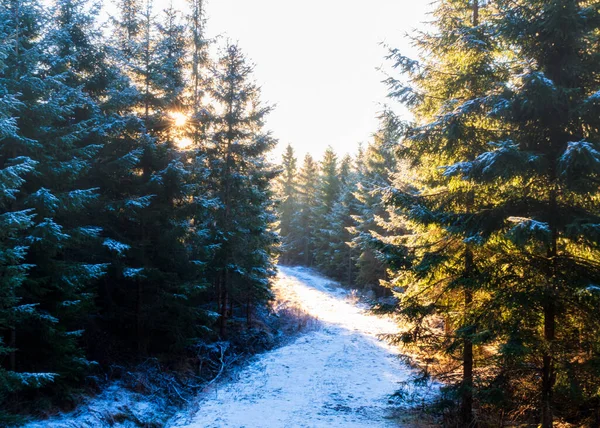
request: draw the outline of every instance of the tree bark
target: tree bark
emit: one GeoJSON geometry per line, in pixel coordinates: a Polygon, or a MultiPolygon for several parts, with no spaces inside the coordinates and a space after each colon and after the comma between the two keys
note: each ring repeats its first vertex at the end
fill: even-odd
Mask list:
{"type": "MultiPolygon", "coordinates": [[[[471,332],[467,331],[463,343],[463,377],[461,399],[460,418],[463,426],[471,426],[473,422],[473,416],[472,412],[473,402],[473,369],[474,365],[473,344],[470,336],[471,332]]],[[[468,323],[470,309],[473,301],[473,294],[471,289],[467,288],[464,291],[464,301],[465,323],[468,323]]],[[[465,278],[471,278],[473,269],[473,255],[471,249],[467,246],[465,254],[465,278]]]]}
{"type": "MultiPolygon", "coordinates": [[[[555,337],[556,322],[555,287],[554,279],[556,271],[557,243],[558,233],[557,226],[554,219],[557,216],[553,215],[550,222],[551,236],[551,242],[548,252],[548,276],[543,309],[544,323],[544,339],[546,343],[546,347],[542,358],[543,362],[542,371],[542,386],[541,401],[542,411],[541,424],[542,428],[552,428],[553,424],[553,410],[552,405],[554,381],[555,383],[554,364],[552,354],[555,337]]],[[[557,194],[554,171],[550,171],[550,175],[552,183],[552,188],[550,192],[549,207],[551,213],[556,213],[557,209],[557,194]]]]}
{"type": "Polygon", "coordinates": [[[14,372],[16,371],[16,331],[15,327],[12,327],[10,333],[10,340],[9,345],[12,349],[10,353],[9,361],[10,365],[10,370],[14,372]]]}
{"type": "MultiPolygon", "coordinates": [[[[463,375],[460,414],[460,419],[463,426],[467,427],[473,425],[473,415],[472,411],[473,405],[473,373],[474,363],[473,344],[470,336],[472,331],[465,331],[465,337],[463,341],[463,375]]],[[[474,268],[473,253],[470,244],[466,244],[464,266],[464,278],[468,280],[472,278],[474,268]]],[[[473,300],[473,293],[468,283],[464,291],[464,321],[466,325],[470,325],[470,312],[473,300]]],[[[474,27],[478,26],[479,22],[479,0],[473,0],[472,13],[472,22],[474,27]]],[[[475,195],[472,190],[468,190],[466,197],[466,213],[469,214],[473,207],[475,195]]]]}
{"type": "MultiPolygon", "coordinates": [[[[542,428],[552,428],[553,424],[553,413],[552,404],[554,380],[554,373],[553,360],[550,352],[545,352],[543,356],[542,381],[542,419],[541,424],[542,428]]],[[[553,302],[548,301],[544,308],[544,337],[547,342],[550,347],[555,337],[555,312],[553,302]]]]}

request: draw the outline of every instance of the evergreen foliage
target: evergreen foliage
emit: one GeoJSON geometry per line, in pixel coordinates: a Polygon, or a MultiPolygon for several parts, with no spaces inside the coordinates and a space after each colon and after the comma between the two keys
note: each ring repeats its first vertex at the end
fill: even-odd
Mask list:
{"type": "Polygon", "coordinates": [[[151,2],[119,1],[108,40],[97,24],[98,7],[85,0],[57,0],[49,5],[33,0],[11,0],[0,4],[0,186],[0,271],[0,424],[14,422],[15,412],[44,411],[55,403],[67,404],[87,373],[117,362],[132,362],[155,356],[167,362],[218,339],[217,318],[224,327],[232,312],[243,311],[249,326],[256,306],[264,306],[269,299],[277,243],[271,182],[278,173],[265,158],[276,141],[261,129],[269,109],[260,105],[258,88],[251,81],[251,69],[237,46],[229,46],[209,77],[210,59],[204,34],[203,2],[194,2],[188,18],[171,8],[155,13],[151,2]],[[213,289],[225,271],[226,306],[213,289]]]}
{"type": "Polygon", "coordinates": [[[445,382],[444,395],[452,409],[444,423],[455,426],[497,426],[507,419],[551,427],[555,418],[579,426],[593,426],[599,422],[598,309],[598,196],[600,59],[597,54],[600,37],[600,10],[596,2],[583,0],[529,1],[439,0],[435,5],[433,30],[411,38],[422,54],[415,60],[392,48],[389,58],[403,76],[387,78],[391,97],[412,111],[412,120],[403,120],[388,109],[382,115],[382,125],[365,151],[359,151],[350,174],[329,149],[324,155],[319,171],[307,160],[299,175],[297,212],[284,238],[285,262],[314,266],[332,277],[364,287],[382,284],[392,297],[378,300],[377,309],[391,311],[400,321],[403,332],[391,340],[416,352],[423,362],[424,376],[436,375],[445,382]]]}
{"type": "Polygon", "coordinates": [[[271,166],[266,158],[266,153],[275,145],[275,140],[263,130],[264,118],[271,109],[260,104],[259,89],[251,80],[252,69],[237,45],[228,45],[214,68],[210,95],[215,100],[217,108],[213,111],[209,119],[210,139],[207,149],[208,175],[208,190],[218,206],[215,212],[215,221],[211,231],[210,245],[217,249],[210,263],[209,273],[219,307],[219,333],[224,336],[227,330],[227,319],[234,315],[231,308],[236,304],[245,306],[247,324],[251,323],[251,309],[253,305],[270,300],[269,279],[275,274],[272,259],[272,249],[277,240],[269,225],[275,221],[273,212],[270,182],[276,175],[276,169],[271,166]]]}
{"type": "Polygon", "coordinates": [[[460,426],[484,422],[484,417],[521,411],[525,400],[530,406],[521,418],[539,419],[543,428],[552,426],[554,412],[566,420],[592,418],[597,406],[597,391],[588,387],[598,381],[596,357],[598,313],[591,306],[599,304],[589,284],[597,283],[598,268],[593,233],[584,231],[596,221],[598,190],[595,180],[595,146],[598,135],[597,118],[587,114],[597,92],[600,62],[594,51],[598,44],[599,10],[593,2],[577,1],[472,2],[447,0],[439,2],[435,14],[437,31],[414,39],[425,54],[419,62],[392,51],[391,56],[408,79],[390,79],[391,94],[413,110],[415,122],[406,123],[396,153],[411,164],[416,178],[396,180],[386,193],[392,227],[408,226],[409,231],[388,236],[389,252],[408,250],[407,266],[390,269],[389,285],[399,300],[396,311],[409,325],[399,341],[461,360],[462,372],[453,377],[461,401],[460,426]],[[473,403],[480,409],[474,420],[473,403]]]}

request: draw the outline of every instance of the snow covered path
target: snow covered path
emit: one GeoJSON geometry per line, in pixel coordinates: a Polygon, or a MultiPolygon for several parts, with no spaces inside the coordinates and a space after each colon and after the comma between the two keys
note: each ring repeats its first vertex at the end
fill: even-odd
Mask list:
{"type": "Polygon", "coordinates": [[[389,418],[388,398],[411,373],[397,358],[397,351],[377,339],[377,334],[394,332],[397,328],[391,320],[370,314],[350,301],[347,291],[338,288],[336,283],[322,277],[311,270],[299,267],[280,267],[277,287],[281,287],[309,313],[321,321],[322,327],[301,337],[293,343],[262,355],[254,363],[242,370],[234,381],[220,385],[204,394],[197,414],[186,420],[179,419],[174,426],[192,428],[229,427],[233,428],[360,427],[398,427],[397,423],[389,418]]]}

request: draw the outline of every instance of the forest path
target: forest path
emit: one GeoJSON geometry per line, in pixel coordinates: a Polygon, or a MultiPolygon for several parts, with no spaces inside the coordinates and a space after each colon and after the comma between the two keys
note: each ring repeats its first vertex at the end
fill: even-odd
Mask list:
{"type": "Polygon", "coordinates": [[[389,398],[410,375],[410,370],[399,361],[397,350],[378,339],[377,335],[397,332],[397,327],[391,319],[369,314],[365,307],[352,301],[350,293],[340,288],[338,284],[321,276],[307,268],[281,266],[275,287],[311,315],[319,319],[319,327],[287,345],[258,357],[256,361],[240,371],[234,379],[216,386],[201,397],[198,412],[186,420],[179,419],[174,426],[192,428],[230,428],[363,427],[397,427],[398,423],[390,418],[391,410],[389,398]]]}

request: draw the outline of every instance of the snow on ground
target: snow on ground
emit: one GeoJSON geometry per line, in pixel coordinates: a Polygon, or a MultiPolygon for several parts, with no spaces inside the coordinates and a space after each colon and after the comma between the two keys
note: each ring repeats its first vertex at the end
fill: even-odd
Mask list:
{"type": "Polygon", "coordinates": [[[151,397],[128,390],[119,382],[115,382],[98,395],[89,399],[72,412],[59,415],[46,420],[28,423],[23,428],[106,428],[113,427],[128,428],[164,426],[168,417],[165,411],[167,404],[163,399],[151,397]]]}
{"type": "Polygon", "coordinates": [[[397,350],[378,339],[377,335],[396,332],[396,326],[392,320],[371,314],[362,306],[351,301],[349,294],[335,283],[320,276],[310,269],[299,267],[281,267],[276,286],[284,290],[307,312],[320,320],[322,327],[303,336],[291,344],[259,356],[255,362],[240,371],[233,380],[214,386],[200,397],[198,412],[191,416],[178,416],[170,426],[193,428],[213,428],[342,427],[388,427],[399,426],[390,417],[389,398],[410,375],[410,370],[399,361],[397,350]]]}

